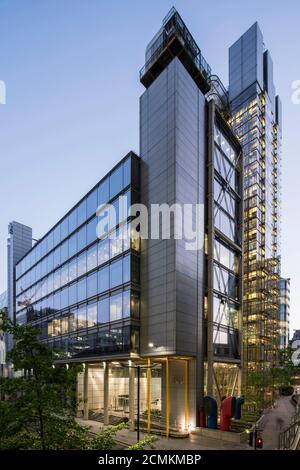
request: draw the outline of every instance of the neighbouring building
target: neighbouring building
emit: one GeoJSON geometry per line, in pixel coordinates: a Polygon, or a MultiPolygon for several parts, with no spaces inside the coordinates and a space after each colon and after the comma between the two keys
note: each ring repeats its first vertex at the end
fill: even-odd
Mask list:
{"type": "Polygon", "coordinates": [[[265,50],[262,32],[256,22],[229,48],[229,92],[232,114],[231,123],[243,147],[244,159],[244,295],[243,311],[244,361],[245,381],[249,370],[266,372],[278,361],[279,339],[279,315],[280,243],[280,210],[281,142],[281,99],[276,95],[273,77],[273,62],[269,51],[265,50]]]}
{"type": "Polygon", "coordinates": [[[300,330],[298,329],[299,330],[294,330],[293,336],[290,340],[289,342],[289,346],[294,349],[297,349],[300,345],[300,330]]]}
{"type": "Polygon", "coordinates": [[[280,290],[280,307],[279,340],[279,345],[280,349],[288,348],[289,344],[289,330],[290,308],[290,279],[281,278],[279,282],[280,290]]]}

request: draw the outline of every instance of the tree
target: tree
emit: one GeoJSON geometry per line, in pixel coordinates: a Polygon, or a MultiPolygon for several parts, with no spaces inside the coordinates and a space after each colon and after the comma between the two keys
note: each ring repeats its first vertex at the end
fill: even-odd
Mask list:
{"type": "MultiPolygon", "coordinates": [[[[45,344],[38,341],[39,330],[29,325],[15,325],[8,319],[5,314],[0,312],[0,326],[3,331],[12,334],[14,338],[14,347],[7,355],[6,359],[14,364],[15,378],[0,378],[0,391],[7,399],[0,402],[0,450],[8,449],[21,450],[69,450],[73,449],[86,450],[111,450],[115,445],[115,437],[118,431],[127,426],[124,422],[116,426],[103,427],[97,435],[91,434],[89,427],[78,424],[75,419],[76,399],[76,376],[81,370],[80,366],[67,367],[53,364],[57,354],[45,344]]],[[[152,436],[146,436],[143,440],[137,443],[138,449],[142,449],[152,444],[157,439],[152,436]]]]}
{"type": "Polygon", "coordinates": [[[69,418],[76,404],[76,391],[75,384],[77,374],[82,369],[78,366],[74,366],[67,369],[65,366],[56,366],[52,365],[57,354],[45,344],[38,340],[39,330],[29,325],[15,325],[2,314],[2,330],[14,336],[14,347],[7,355],[7,360],[12,362],[17,376],[13,378],[0,378],[0,392],[10,399],[1,402],[0,417],[6,424],[5,429],[1,426],[0,434],[6,431],[12,436],[24,432],[34,440],[34,445],[44,449],[51,447],[53,442],[53,425],[57,426],[56,431],[58,440],[62,438],[59,434],[64,431],[62,418],[69,418]]]}
{"type": "Polygon", "coordinates": [[[288,389],[292,390],[292,383],[295,376],[299,375],[300,369],[299,365],[295,365],[292,358],[294,352],[292,348],[288,347],[287,348],[280,350],[279,362],[279,366],[273,368],[272,373],[274,384],[279,390],[288,389]]]}

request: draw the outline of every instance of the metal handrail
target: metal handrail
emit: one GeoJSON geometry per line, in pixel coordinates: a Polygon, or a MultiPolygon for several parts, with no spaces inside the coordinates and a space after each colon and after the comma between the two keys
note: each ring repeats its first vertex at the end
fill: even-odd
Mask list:
{"type": "Polygon", "coordinates": [[[154,62],[175,36],[179,37],[183,43],[188,45],[187,50],[188,50],[193,61],[198,68],[205,76],[209,81],[211,74],[211,68],[202,55],[200,50],[188,29],[174,7],[173,7],[163,21],[163,28],[160,35],[156,38],[155,43],[159,44],[155,49],[155,44],[151,45],[154,51],[150,58],[146,62],[140,71],[140,79],[144,75],[154,62]],[[174,22],[168,30],[168,24],[174,18],[174,22]]]}
{"type": "Polygon", "coordinates": [[[295,415],[292,417],[290,425],[283,431],[279,434],[279,450],[287,450],[291,449],[291,448],[300,428],[300,406],[298,405],[297,404],[297,409],[295,415]]]}

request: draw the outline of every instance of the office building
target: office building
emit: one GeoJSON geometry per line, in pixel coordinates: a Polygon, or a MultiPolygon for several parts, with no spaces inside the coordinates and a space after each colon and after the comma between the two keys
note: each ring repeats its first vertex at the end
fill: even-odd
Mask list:
{"type": "Polygon", "coordinates": [[[280,320],[279,326],[280,330],[279,331],[279,345],[280,349],[286,349],[289,345],[289,328],[290,306],[290,279],[281,278],[279,282],[280,287],[280,315],[279,322],[280,320]]]}
{"type": "Polygon", "coordinates": [[[162,27],[147,46],[145,64],[140,73],[140,80],[145,88],[140,100],[140,158],[132,152],[125,157],[43,237],[33,247],[16,265],[16,319],[18,323],[30,322],[41,329],[41,339],[60,352],[57,364],[84,363],[84,371],[78,378],[78,397],[83,399],[78,410],[84,417],[111,422],[119,417],[128,417],[133,428],[136,416],[138,388],[140,400],[141,422],[146,429],[163,428],[167,434],[186,433],[199,423],[199,414],[204,394],[215,394],[219,402],[224,395],[239,394],[241,385],[242,327],[243,158],[241,146],[227,122],[229,114],[229,96],[218,77],[213,75],[198,46],[175,8],[164,18],[162,27]],[[153,204],[161,213],[163,204],[172,210],[173,205],[192,207],[192,221],[196,216],[196,208],[200,208],[197,230],[198,238],[197,249],[186,249],[187,238],[179,236],[180,219],[170,214],[169,237],[161,236],[165,219],[159,218],[159,236],[148,239],[135,230],[135,214],[126,214],[123,196],[127,196],[126,206],[141,202],[148,210],[149,227],[153,226],[152,212],[153,204]],[[122,215],[116,223],[113,217],[99,233],[99,205],[109,203],[122,215]],[[128,229],[133,239],[114,239],[112,233],[126,233],[128,229]]]}
{"type": "Polygon", "coordinates": [[[249,370],[266,373],[278,360],[279,330],[279,289],[280,267],[280,203],[281,135],[281,99],[276,95],[273,77],[273,65],[270,52],[264,48],[263,36],[256,22],[229,49],[229,92],[232,116],[230,122],[243,147],[244,159],[244,286],[243,319],[245,384],[249,370]]]}

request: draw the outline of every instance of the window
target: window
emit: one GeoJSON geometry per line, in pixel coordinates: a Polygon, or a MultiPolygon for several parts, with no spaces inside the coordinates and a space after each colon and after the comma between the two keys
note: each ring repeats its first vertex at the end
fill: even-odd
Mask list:
{"type": "Polygon", "coordinates": [[[51,253],[47,256],[47,273],[48,273],[52,271],[54,267],[54,257],[53,252],[51,253]]]}
{"type": "Polygon", "coordinates": [[[130,256],[128,255],[123,258],[123,283],[128,282],[129,282],[131,278],[130,267],[130,256]]]}
{"type": "Polygon", "coordinates": [[[60,279],[60,270],[58,270],[54,272],[54,290],[58,289],[58,287],[59,289],[61,284],[60,279]]]}
{"type": "Polygon", "coordinates": [[[109,239],[103,239],[105,240],[101,240],[98,244],[98,265],[100,265],[105,262],[109,259],[109,239]]]}
{"type": "Polygon", "coordinates": [[[68,218],[69,220],[69,233],[72,233],[77,227],[77,211],[75,208],[70,214],[68,218]]]}
{"type": "Polygon", "coordinates": [[[86,319],[86,306],[85,306],[78,308],[77,313],[77,329],[86,328],[87,324],[86,319]]]}
{"type": "Polygon", "coordinates": [[[124,187],[128,186],[131,182],[131,158],[128,158],[123,164],[123,173],[124,187]]]}
{"type": "MultiPolygon", "coordinates": [[[[47,258],[44,258],[41,263],[41,275],[42,277],[46,275],[47,273],[47,258]]],[[[26,280],[27,284],[28,287],[29,281],[29,275],[27,272],[26,276],[26,280]]]]}
{"type": "Polygon", "coordinates": [[[113,321],[118,320],[122,318],[122,293],[118,293],[110,297],[110,321],[113,321]]]}
{"type": "Polygon", "coordinates": [[[61,246],[61,263],[62,263],[68,259],[68,240],[66,240],[61,246]]]}
{"type": "MultiPolygon", "coordinates": [[[[41,277],[41,262],[39,262],[36,266],[36,279],[40,279],[41,277]]],[[[26,287],[22,285],[24,278],[23,279],[22,277],[21,284],[23,288],[26,287]]]]}
{"type": "Polygon", "coordinates": [[[77,258],[76,258],[70,262],[69,263],[69,282],[73,281],[77,276],[77,258]]]}
{"type": "Polygon", "coordinates": [[[109,298],[105,298],[98,301],[98,311],[97,320],[98,324],[106,323],[109,322],[109,298]]]}
{"type": "Polygon", "coordinates": [[[67,313],[66,313],[62,315],[61,322],[61,333],[63,334],[68,333],[69,329],[69,318],[67,313]]]}
{"type": "MultiPolygon", "coordinates": [[[[131,230],[130,225],[125,224],[121,229],[122,236],[123,242],[123,251],[130,249],[131,235],[131,230]]],[[[133,240],[133,245],[134,243],[137,244],[136,240],[137,239],[133,240]]],[[[132,248],[137,250],[136,245],[132,248]]]]}
{"type": "Polygon", "coordinates": [[[98,221],[96,217],[90,221],[87,225],[87,245],[88,245],[97,239],[97,234],[96,230],[98,221]]]}
{"type": "Polygon", "coordinates": [[[95,215],[97,207],[97,188],[91,192],[87,198],[87,218],[88,218],[93,215],[95,215]]]}
{"type": "Polygon", "coordinates": [[[63,309],[67,307],[68,305],[68,287],[64,288],[61,292],[61,307],[59,308],[63,309]]]}
{"type": "MultiPolygon", "coordinates": [[[[47,250],[46,239],[43,239],[41,242],[41,257],[45,256],[47,250]]],[[[29,256],[26,256],[25,260],[25,264],[26,270],[29,269],[29,256]]]]}
{"type": "Polygon", "coordinates": [[[56,336],[61,334],[61,319],[59,318],[54,318],[52,324],[53,332],[53,336],[56,336]]]}
{"type": "Polygon", "coordinates": [[[54,306],[54,310],[59,311],[60,309],[60,291],[59,291],[55,293],[54,298],[54,303],[53,301],[54,306]]]}
{"type": "Polygon", "coordinates": [[[82,301],[82,300],[86,299],[86,278],[85,278],[81,280],[77,283],[77,294],[78,302],[82,301]]]}
{"type": "MultiPolygon", "coordinates": [[[[53,231],[52,231],[48,234],[47,239],[47,252],[51,251],[52,250],[54,246],[54,242],[53,231]]],[[[31,252],[31,257],[33,257],[33,253],[35,256],[35,251],[31,252]]],[[[32,259],[32,263],[36,261],[32,259]]]]}
{"type": "Polygon", "coordinates": [[[96,267],[97,265],[97,245],[93,245],[87,252],[87,271],[89,271],[96,267]]]}
{"type": "Polygon", "coordinates": [[[92,327],[97,325],[97,303],[92,303],[94,304],[89,304],[87,307],[87,325],[88,327],[92,327]]]}
{"type": "Polygon", "coordinates": [[[110,264],[110,287],[112,288],[122,284],[122,259],[121,259],[110,264]]]}
{"type": "Polygon", "coordinates": [[[105,291],[109,289],[109,267],[107,266],[98,271],[98,292],[100,293],[105,291]]]}
{"type": "Polygon", "coordinates": [[[133,292],[131,295],[131,312],[133,317],[135,318],[139,318],[139,310],[140,302],[138,293],[133,292]]]}
{"type": "Polygon", "coordinates": [[[77,321],[76,310],[72,310],[70,313],[69,318],[69,332],[76,331],[77,327],[77,321]]]}
{"type": "Polygon", "coordinates": [[[68,242],[69,244],[69,257],[72,257],[77,251],[77,234],[75,234],[70,237],[68,242]]]}
{"type": "Polygon", "coordinates": [[[109,229],[110,209],[110,207],[105,206],[105,209],[104,209],[98,214],[97,219],[97,226],[96,228],[97,232],[97,236],[99,239],[102,238],[108,233],[109,229]]]}
{"type": "Polygon", "coordinates": [[[69,282],[69,273],[68,264],[65,264],[61,269],[61,287],[69,282]]]}
{"type": "Polygon", "coordinates": [[[54,246],[58,245],[60,243],[61,239],[60,228],[60,224],[54,229],[53,233],[54,241],[54,246]]]}
{"type": "Polygon", "coordinates": [[[120,209],[119,198],[114,201],[111,204],[109,208],[109,230],[111,230],[118,225],[120,218],[120,209]]]}
{"type": "Polygon", "coordinates": [[[85,224],[77,233],[77,247],[78,251],[80,251],[84,248],[85,248],[87,243],[86,240],[86,226],[85,224]]]}
{"type": "Polygon", "coordinates": [[[77,269],[78,271],[78,277],[86,273],[86,252],[85,252],[79,256],[78,259],[77,269]]]}
{"type": "Polygon", "coordinates": [[[122,253],[122,244],[123,246],[122,239],[122,233],[119,228],[118,230],[117,230],[113,233],[113,237],[110,238],[110,258],[112,258],[116,256],[121,253],[122,253]]]}
{"type": "Polygon", "coordinates": [[[69,304],[71,305],[77,303],[77,283],[75,282],[69,286],[69,304]]]}
{"type": "Polygon", "coordinates": [[[61,223],[61,240],[63,240],[67,237],[69,232],[68,229],[68,220],[66,217],[61,223]]]}
{"type": "Polygon", "coordinates": [[[131,191],[129,190],[124,193],[121,200],[120,201],[120,211],[119,221],[120,223],[127,218],[129,214],[129,210],[131,205],[131,191]]]}
{"type": "Polygon", "coordinates": [[[50,294],[54,289],[54,277],[53,273],[49,275],[47,281],[47,293],[50,294]]]}
{"type": "Polygon", "coordinates": [[[114,197],[116,195],[122,190],[123,186],[123,169],[121,164],[118,168],[116,168],[110,176],[110,198],[114,197]]]}
{"type": "Polygon", "coordinates": [[[78,226],[79,226],[85,221],[87,217],[86,208],[86,199],[84,199],[80,204],[77,209],[77,218],[78,226]]]}
{"type": "Polygon", "coordinates": [[[107,177],[98,187],[98,206],[102,204],[104,204],[108,202],[109,198],[109,180],[107,177]]]}
{"type": "Polygon", "coordinates": [[[130,292],[131,291],[127,290],[123,292],[123,318],[131,317],[130,316],[130,292]]]}
{"type": "Polygon", "coordinates": [[[87,298],[94,296],[97,294],[97,274],[96,272],[87,277],[87,298]]]}
{"type": "Polygon", "coordinates": [[[60,257],[60,247],[57,247],[54,252],[54,269],[59,266],[61,262],[60,257]]]}

